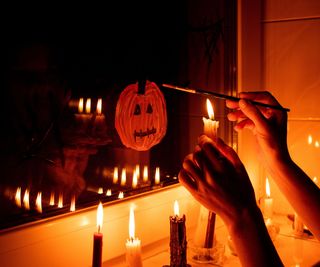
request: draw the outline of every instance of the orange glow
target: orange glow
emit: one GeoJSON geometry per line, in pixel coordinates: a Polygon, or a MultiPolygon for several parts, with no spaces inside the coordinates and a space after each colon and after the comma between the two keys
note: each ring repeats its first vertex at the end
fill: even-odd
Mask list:
{"type": "Polygon", "coordinates": [[[107,196],[111,196],[112,194],[112,193],[111,189],[108,189],[106,195],[107,196]]]}
{"type": "Polygon", "coordinates": [[[97,224],[98,232],[99,234],[102,228],[103,220],[103,207],[101,202],[100,202],[97,209],[97,224]]]}
{"type": "Polygon", "coordinates": [[[135,239],[135,224],[134,209],[133,207],[130,208],[129,221],[129,239],[135,239]]]}
{"type": "Polygon", "coordinates": [[[319,148],[320,144],[319,145],[319,141],[315,141],[315,147],[318,148],[319,148]]]}
{"type": "Polygon", "coordinates": [[[318,178],[316,176],[313,178],[313,182],[316,184],[318,184],[318,178]]]}
{"type": "Polygon", "coordinates": [[[138,163],[135,167],[135,171],[137,178],[138,181],[140,178],[140,167],[138,163]]]}
{"type": "Polygon", "coordinates": [[[50,206],[54,206],[55,204],[55,195],[53,191],[51,191],[49,204],[50,206]]]}
{"type": "Polygon", "coordinates": [[[71,199],[70,207],[70,211],[72,212],[76,210],[75,205],[75,195],[73,195],[71,199]]]}
{"type": "Polygon", "coordinates": [[[174,203],[174,215],[179,217],[179,205],[177,200],[175,200],[174,203]]]}
{"type": "Polygon", "coordinates": [[[209,99],[207,99],[206,102],[208,115],[209,119],[214,120],[214,112],[213,107],[209,99]]]}
{"type": "Polygon", "coordinates": [[[144,166],[143,171],[143,182],[147,182],[148,180],[148,167],[146,166],[144,166]]]}
{"type": "Polygon", "coordinates": [[[58,199],[58,208],[62,208],[63,206],[63,195],[64,194],[60,193],[58,199]]]}
{"type": "Polygon", "coordinates": [[[42,193],[40,192],[38,192],[36,200],[36,210],[40,213],[42,213],[42,193]]]}
{"type": "Polygon", "coordinates": [[[96,113],[99,115],[103,114],[102,113],[102,100],[100,97],[97,101],[96,113]]]}
{"type": "Polygon", "coordinates": [[[133,172],[132,184],[132,188],[136,188],[138,183],[137,175],[135,169],[133,172]]]}
{"type": "Polygon", "coordinates": [[[103,194],[103,188],[101,187],[99,187],[98,192],[98,194],[103,194]]]}
{"type": "Polygon", "coordinates": [[[114,167],[113,178],[113,183],[116,184],[118,183],[118,167],[114,167]]]}
{"type": "Polygon", "coordinates": [[[78,108],[78,112],[81,113],[83,112],[84,104],[84,99],[82,98],[79,99],[78,108]]]}
{"type": "Polygon", "coordinates": [[[30,210],[29,197],[29,190],[27,189],[26,188],[23,199],[24,206],[26,210],[30,210]]]}
{"type": "Polygon", "coordinates": [[[86,108],[86,112],[88,115],[91,111],[91,98],[88,98],[86,101],[86,105],[85,110],[86,108]]]}
{"type": "Polygon", "coordinates": [[[269,182],[267,177],[266,179],[266,194],[269,199],[271,194],[270,193],[270,187],[269,182]]]}
{"type": "Polygon", "coordinates": [[[121,191],[120,190],[118,197],[118,199],[123,199],[124,197],[124,193],[121,191]]]}
{"type": "Polygon", "coordinates": [[[308,144],[311,145],[313,140],[312,136],[310,133],[308,136],[308,144]]]}
{"type": "Polygon", "coordinates": [[[20,209],[21,205],[21,187],[18,187],[16,191],[15,198],[15,202],[16,204],[20,209]]]}
{"type": "Polygon", "coordinates": [[[121,178],[121,186],[125,186],[126,182],[126,168],[124,168],[122,169],[121,178]]]}
{"type": "Polygon", "coordinates": [[[155,184],[159,184],[160,182],[160,168],[158,167],[156,167],[155,178],[155,184]]]}

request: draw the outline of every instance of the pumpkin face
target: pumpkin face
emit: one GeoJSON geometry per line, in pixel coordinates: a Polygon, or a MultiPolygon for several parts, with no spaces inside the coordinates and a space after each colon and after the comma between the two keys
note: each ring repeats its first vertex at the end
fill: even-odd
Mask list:
{"type": "Polygon", "coordinates": [[[162,93],[155,83],[147,81],[144,94],[138,94],[138,83],[127,86],[121,94],[117,103],[115,119],[115,126],[122,142],[126,147],[141,151],[149,150],[153,146],[159,143],[166,133],[167,126],[166,103],[162,93]]]}

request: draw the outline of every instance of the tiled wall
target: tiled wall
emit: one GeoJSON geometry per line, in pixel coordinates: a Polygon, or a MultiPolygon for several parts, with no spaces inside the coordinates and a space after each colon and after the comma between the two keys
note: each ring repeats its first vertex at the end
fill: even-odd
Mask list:
{"type": "MultiPolygon", "coordinates": [[[[307,173],[312,179],[315,177],[320,178],[320,149],[317,145],[317,141],[320,142],[320,25],[320,1],[316,0],[264,0],[262,7],[263,12],[262,17],[262,32],[263,36],[262,48],[262,70],[263,86],[265,90],[271,91],[284,106],[290,107],[288,131],[288,141],[290,152],[292,157],[307,173]],[[312,142],[308,142],[308,135],[312,135],[312,142]]],[[[271,183],[271,190],[274,193],[276,212],[288,213],[289,205],[278,191],[275,185],[271,183]]]]}

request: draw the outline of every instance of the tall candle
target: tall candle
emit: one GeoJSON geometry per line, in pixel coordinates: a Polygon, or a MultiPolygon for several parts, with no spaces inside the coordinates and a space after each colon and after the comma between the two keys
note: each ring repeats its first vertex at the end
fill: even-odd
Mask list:
{"type": "Polygon", "coordinates": [[[93,244],[93,250],[92,267],[101,267],[102,265],[102,254],[103,238],[103,234],[101,233],[103,218],[103,210],[102,203],[100,202],[97,209],[97,232],[94,233],[93,244]]]}
{"type": "MultiPolygon", "coordinates": [[[[203,117],[204,129],[204,133],[210,138],[214,140],[217,138],[217,131],[219,126],[219,122],[215,120],[214,119],[214,110],[212,105],[209,99],[207,99],[206,102],[207,110],[209,119],[207,119],[203,117]]],[[[216,214],[210,211],[209,210],[208,217],[206,231],[204,246],[205,248],[209,248],[213,247],[214,235],[215,228],[216,214]]]]}
{"type": "Polygon", "coordinates": [[[134,211],[133,207],[130,208],[129,221],[129,238],[126,243],[126,260],[127,266],[132,267],[142,267],[141,248],[141,241],[137,238],[135,236],[135,226],[134,211]]]}
{"type": "Polygon", "coordinates": [[[272,218],[273,212],[273,200],[270,195],[270,187],[269,182],[267,177],[266,179],[266,198],[264,200],[264,216],[267,218],[272,218]]]}
{"type": "Polygon", "coordinates": [[[185,216],[180,217],[179,210],[179,206],[177,201],[175,201],[174,204],[174,216],[170,216],[170,266],[175,267],[181,267],[188,266],[187,261],[187,241],[186,237],[185,216]]]}

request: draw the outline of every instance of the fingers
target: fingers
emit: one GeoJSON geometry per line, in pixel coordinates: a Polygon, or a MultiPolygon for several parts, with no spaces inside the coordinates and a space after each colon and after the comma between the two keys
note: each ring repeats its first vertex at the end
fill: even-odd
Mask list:
{"type": "Polygon", "coordinates": [[[257,92],[240,92],[239,95],[240,98],[245,99],[256,101],[263,103],[275,105],[280,105],[278,101],[274,98],[270,92],[264,91],[259,91],[257,92]]]}

